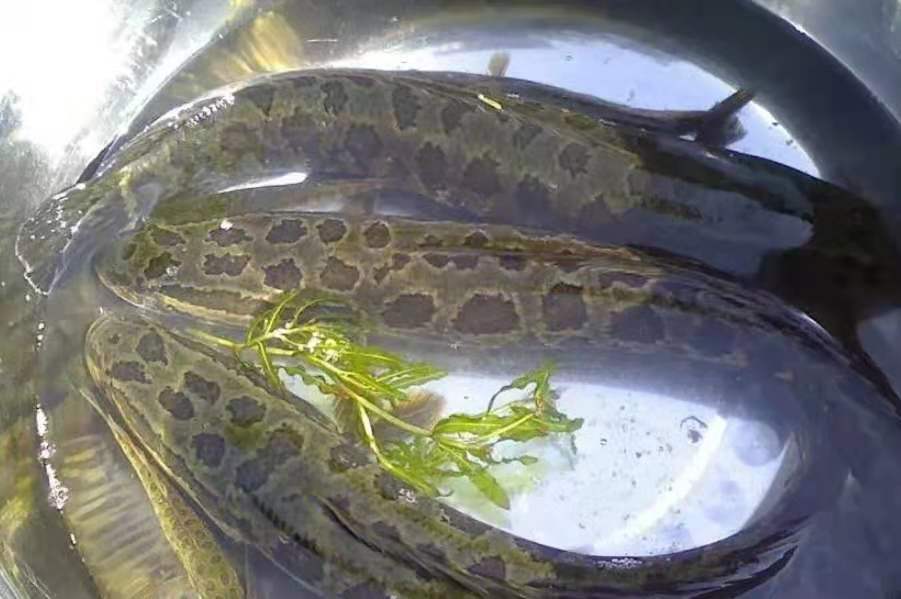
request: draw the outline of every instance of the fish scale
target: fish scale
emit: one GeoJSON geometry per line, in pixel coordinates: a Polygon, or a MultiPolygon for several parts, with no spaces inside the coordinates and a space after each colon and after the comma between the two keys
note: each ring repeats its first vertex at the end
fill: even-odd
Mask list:
{"type": "MultiPolygon", "coordinates": [[[[624,378],[653,379],[655,369],[726,398],[736,393],[736,382],[747,376],[770,383],[768,401],[783,403],[786,432],[820,425],[809,384],[843,357],[837,348],[774,298],[674,262],[630,250],[593,245],[573,237],[507,226],[418,221],[399,217],[299,213],[237,215],[223,220],[171,223],[153,220],[137,233],[104,249],[94,267],[103,283],[125,300],[225,324],[245,325],[253,314],[277,301],[284,291],[277,278],[266,282],[272,268],[301,274],[295,283],[308,290],[338,294],[375,319],[375,329],[470,344],[531,345],[545,353],[582,337],[581,350],[624,378]],[[489,302],[460,320],[476,298],[508,298],[516,316],[512,327],[498,331],[498,305],[489,302]],[[420,319],[410,305],[394,320],[392,309],[399,297],[430,296],[435,309],[420,319]],[[336,276],[335,261],[352,271],[354,276],[336,276]],[[571,292],[554,294],[563,284],[571,292]]],[[[258,375],[246,371],[232,358],[144,320],[110,317],[95,322],[87,341],[88,367],[138,440],[227,534],[257,546],[293,575],[322,589],[348,589],[347,581],[360,580],[403,596],[456,593],[443,585],[458,584],[480,595],[518,597],[587,597],[610,592],[642,592],[664,583],[675,592],[685,586],[716,589],[741,572],[749,576],[775,566],[791,551],[797,509],[790,496],[818,471],[811,465],[786,488],[787,494],[759,524],[711,546],[665,558],[590,557],[548,548],[487,526],[414,491],[381,470],[368,453],[340,436],[336,428],[300,398],[287,403],[258,375]],[[234,426],[258,426],[249,446],[245,434],[229,438],[234,426]]],[[[810,452],[819,440],[802,436],[798,439],[810,452]]]]}
{"type": "MultiPolygon", "coordinates": [[[[852,323],[898,298],[897,253],[869,206],[846,192],[774,164],[631,128],[593,123],[509,97],[486,102],[470,88],[420,74],[325,70],[269,76],[213,95],[165,117],[118,152],[94,179],[47,200],[20,229],[15,250],[34,289],[47,294],[73,268],[127,228],[140,227],[158,204],[174,198],[206,195],[263,176],[306,169],[312,175],[378,179],[482,221],[549,228],[612,243],[639,244],[712,262],[726,269],[760,260],[761,272],[747,277],[808,311],[852,349],[857,348],[852,323]],[[812,231],[801,247],[760,256],[772,218],[785,218],[812,231]],[[737,229],[759,245],[731,241],[737,229]]],[[[248,253],[214,248],[188,234],[199,253],[186,255],[175,238],[139,242],[117,272],[115,260],[97,268],[102,279],[125,299],[139,306],[163,307],[216,322],[241,323],[285,289],[301,284],[343,293],[370,309],[385,327],[450,338],[457,335],[489,346],[514,339],[545,348],[578,339],[596,343],[604,364],[616,364],[625,379],[650,371],[681,377],[695,385],[754,380],[756,393],[801,395],[785,429],[816,416],[815,394],[830,381],[829,369],[848,368],[851,360],[779,302],[699,269],[624,249],[595,251],[585,242],[568,236],[566,250],[505,243],[499,249],[436,244],[392,253],[373,252],[363,265],[365,232],[347,251],[318,252],[320,262],[261,243],[248,253]],[[398,296],[397,288],[413,283],[413,292],[398,296]],[[493,280],[463,298],[460,291],[493,280]]],[[[178,366],[149,363],[136,344],[155,324],[106,317],[92,327],[87,349],[96,381],[107,391],[145,451],[229,536],[258,544],[299,579],[324,577],[326,587],[354,593],[399,588],[402,595],[429,589],[440,595],[456,583],[478,593],[500,596],[574,597],[613,593],[713,590],[786,563],[799,519],[791,500],[740,534],[708,547],[664,558],[593,558],[550,549],[502,533],[419,496],[369,466],[338,476],[315,460],[300,459],[291,435],[315,433],[319,452],[341,446],[301,401],[293,404],[294,414],[253,381],[248,393],[285,419],[264,429],[255,448],[227,446],[232,476],[213,478],[203,471],[220,451],[220,415],[173,375],[192,375],[229,385],[246,383],[224,357],[159,328],[164,347],[184,357],[178,366]],[[292,484],[307,479],[354,493],[311,497],[292,484]],[[131,345],[124,353],[102,332],[119,329],[131,345]],[[136,402],[143,384],[152,385],[158,402],[136,402]],[[263,466],[273,466],[277,476],[262,477],[263,466]],[[191,427],[211,427],[203,438],[191,427]]],[[[315,227],[321,243],[344,243],[335,226],[315,227]]],[[[816,439],[800,440],[814,456],[816,439]]],[[[430,225],[451,236],[452,226],[430,225]]]]}
{"type": "MultiPolygon", "coordinates": [[[[485,82],[426,73],[325,69],[269,75],[216,92],[165,116],[118,151],[93,179],[49,198],[20,228],[15,251],[33,287],[44,294],[105,239],[141,222],[157,204],[177,196],[204,195],[258,178],[303,170],[310,176],[381,178],[400,191],[418,194],[422,202],[444,204],[474,218],[501,224],[548,227],[604,242],[639,245],[695,258],[754,282],[806,311],[850,349],[863,354],[853,325],[901,302],[898,249],[878,212],[865,201],[842,189],[770,161],[682,140],[648,125],[638,127],[587,118],[551,102],[540,105],[541,86],[536,86],[537,103],[521,84],[497,103],[482,101],[488,88],[505,84],[503,78],[485,82]],[[798,239],[773,239],[773,231],[798,230],[798,239]]],[[[879,385],[891,395],[883,375],[879,385]]]]}

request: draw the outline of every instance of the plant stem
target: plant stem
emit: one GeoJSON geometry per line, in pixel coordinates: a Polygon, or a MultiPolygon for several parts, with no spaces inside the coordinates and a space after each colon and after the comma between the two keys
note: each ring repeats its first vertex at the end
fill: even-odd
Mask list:
{"type": "MultiPolygon", "coordinates": [[[[418,436],[431,437],[430,431],[408,423],[394,416],[389,412],[374,404],[364,397],[349,385],[345,382],[345,390],[354,400],[386,421],[401,429],[418,436]]],[[[319,359],[314,356],[307,356],[306,359],[319,369],[330,373],[340,380],[346,380],[342,372],[327,362],[319,359]]]]}
{"type": "Polygon", "coordinates": [[[516,428],[535,417],[535,413],[528,413],[513,422],[490,433],[480,435],[475,439],[488,439],[501,436],[505,433],[516,428]]]}
{"type": "Polygon", "coordinates": [[[239,351],[244,348],[244,344],[233,341],[195,329],[190,329],[189,333],[197,337],[211,342],[223,347],[231,349],[235,351],[239,351]]]}

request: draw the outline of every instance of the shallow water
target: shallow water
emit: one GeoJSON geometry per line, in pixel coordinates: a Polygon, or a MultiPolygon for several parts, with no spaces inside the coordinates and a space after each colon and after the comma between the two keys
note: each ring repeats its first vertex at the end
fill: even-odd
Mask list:
{"type": "MultiPolygon", "coordinates": [[[[575,437],[575,449],[562,442],[533,448],[545,469],[537,472],[511,470],[502,478],[518,490],[508,515],[484,508],[465,485],[455,489],[449,501],[490,523],[549,545],[600,555],[654,555],[695,547],[727,537],[764,513],[781,486],[815,456],[804,455],[791,436],[799,432],[779,422],[780,405],[753,415],[717,410],[732,397],[698,398],[691,393],[649,394],[638,379],[624,389],[560,377],[560,406],[569,414],[586,417],[586,425],[575,437]]],[[[880,456],[901,443],[896,427],[878,408],[838,405],[847,427],[831,434],[838,445],[833,469],[843,492],[820,511],[805,529],[806,538],[789,565],[760,594],[812,592],[840,594],[860,587],[887,593],[893,589],[893,508],[879,491],[901,478],[880,456]]],[[[706,93],[684,98],[686,108],[704,106],[721,97],[728,87],[694,65],[679,63],[674,69],[659,56],[648,58],[650,45],[635,46],[615,37],[593,38],[590,31],[570,31],[543,50],[523,50],[514,55],[510,76],[524,63],[538,69],[546,58],[552,82],[613,100],[653,106],[625,90],[630,87],[653,91],[648,82],[677,78],[691,79],[706,93]],[[616,93],[606,84],[589,85],[577,75],[596,61],[619,64],[616,93]],[[632,72],[642,79],[632,81],[623,74],[632,72]]],[[[13,561],[25,564],[17,576],[28,579],[23,553],[49,544],[60,549],[47,561],[61,563],[57,580],[77,580],[87,595],[96,591],[98,576],[92,581],[81,569],[79,539],[62,547],[68,533],[57,512],[73,499],[75,479],[63,483],[58,462],[73,450],[65,437],[95,434],[94,442],[113,445],[96,416],[87,406],[74,407],[53,393],[41,397],[41,418],[49,417],[49,429],[38,419],[24,427],[36,429],[42,443],[23,442],[23,454],[41,456],[41,469],[16,477],[22,486],[29,480],[40,488],[35,497],[51,496],[35,533],[16,541],[13,561]]],[[[404,36],[394,48],[333,61],[361,66],[479,70],[491,52],[480,48],[471,49],[447,32],[454,41],[446,42],[432,34],[404,36]]],[[[40,350],[48,372],[78,350],[83,329],[101,306],[116,306],[108,296],[97,296],[85,263],[85,286],[58,297],[47,315],[24,335],[49,336],[48,323],[57,339],[40,350]]],[[[748,134],[736,147],[766,154],[817,175],[816,165],[761,104],[741,114],[748,134]]],[[[438,389],[448,402],[446,410],[472,409],[472,397],[484,398],[519,371],[508,363],[503,371],[449,379],[438,389]]],[[[288,582],[264,564],[247,576],[258,594],[285,592],[288,582]]],[[[214,44],[174,79],[187,81],[204,61],[214,61],[223,48],[214,44]]],[[[185,574],[160,566],[167,589],[176,587],[185,574]]],[[[774,245],[802,239],[806,232],[788,227],[774,245]]],[[[135,509],[135,523],[153,520],[144,512],[135,509]]],[[[112,478],[125,462],[111,451],[119,466],[107,468],[112,478]]],[[[758,242],[766,222],[749,236],[749,243],[758,242]]],[[[170,84],[159,96],[164,103],[177,84],[170,84]]],[[[267,28],[285,25],[277,19],[260,22],[267,28]]],[[[258,555],[244,561],[259,563],[258,555]]]]}

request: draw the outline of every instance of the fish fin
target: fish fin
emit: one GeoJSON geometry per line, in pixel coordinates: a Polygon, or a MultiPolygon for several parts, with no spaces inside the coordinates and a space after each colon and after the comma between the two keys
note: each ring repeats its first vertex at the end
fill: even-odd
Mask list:
{"type": "Polygon", "coordinates": [[[744,130],[736,115],[742,109],[754,98],[754,92],[744,89],[740,89],[718,103],[702,114],[696,127],[695,138],[698,142],[712,146],[724,146],[744,136],[744,130]]]}

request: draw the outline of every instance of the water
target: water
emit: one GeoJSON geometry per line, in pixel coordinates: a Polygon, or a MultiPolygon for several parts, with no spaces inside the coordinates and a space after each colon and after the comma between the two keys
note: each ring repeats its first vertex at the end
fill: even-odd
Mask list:
{"type": "MultiPolygon", "coordinates": [[[[643,391],[641,381],[621,387],[562,376],[555,384],[560,387],[560,407],[568,414],[587,418],[573,441],[537,444],[527,449],[541,458],[542,469],[510,469],[500,478],[516,490],[509,514],[487,508],[465,484],[457,486],[448,501],[494,525],[550,545],[596,555],[658,555],[719,541],[756,520],[795,472],[803,474],[810,461],[793,436],[806,434],[779,423],[779,407],[773,415],[730,413],[721,409],[732,397],[699,397],[689,392],[665,394],[643,391]]],[[[550,75],[543,80],[612,99],[650,107],[691,108],[709,105],[723,96],[729,87],[695,65],[648,56],[652,43],[636,46],[619,37],[595,37],[587,25],[542,48],[514,52],[510,75],[528,76],[524,65],[550,75]],[[677,79],[691,80],[691,91],[678,107],[652,93],[654,81],[666,90],[677,79]],[[585,79],[579,75],[598,63],[622,67],[606,80],[585,79]],[[646,90],[647,97],[629,93],[630,88],[646,90]]],[[[891,511],[872,490],[898,476],[880,462],[861,468],[877,435],[889,448],[897,444],[897,434],[876,414],[849,408],[849,428],[864,425],[865,431],[841,431],[848,439],[863,433],[861,456],[849,459],[858,468],[853,475],[835,475],[847,490],[808,529],[810,537],[829,547],[834,538],[843,539],[843,549],[832,555],[826,550],[805,545],[784,573],[760,593],[825,592],[830,569],[845,582],[831,589],[834,594],[853,587],[891,591],[891,568],[865,536],[891,511]],[[829,564],[868,562],[867,568],[832,569],[829,564]]],[[[63,580],[86,595],[97,592],[98,580],[88,581],[79,554],[90,539],[72,538],[62,518],[75,490],[59,477],[60,452],[76,452],[66,439],[88,439],[112,449],[113,443],[92,411],[49,394],[29,427],[42,439],[34,450],[26,440],[23,453],[38,453],[42,469],[17,475],[21,485],[38,485],[29,496],[47,498],[33,536],[13,535],[19,581],[28,579],[32,565],[18,558],[48,544],[59,549],[46,562],[60,564],[54,577],[37,581],[52,597],[63,580]]],[[[403,36],[391,47],[370,51],[363,46],[358,56],[331,61],[334,65],[481,70],[491,52],[460,41],[448,31],[403,36]]],[[[44,364],[58,364],[47,352],[77,353],[83,324],[97,314],[97,306],[113,307],[117,305],[93,286],[86,268],[82,286],[56,300],[49,319],[57,341],[42,350],[44,364]]],[[[741,115],[748,135],[735,147],[767,155],[815,175],[819,169],[808,154],[761,104],[741,115]]],[[[435,388],[447,401],[446,412],[473,410],[473,398],[483,398],[519,371],[511,364],[501,373],[454,374],[435,388]]],[[[257,556],[243,557],[251,592],[272,596],[285,593],[291,583],[257,556]]],[[[205,49],[158,96],[164,104],[183,81],[190,81],[212,63],[228,65],[220,56],[232,53],[233,38],[205,49]]],[[[277,16],[256,22],[260,28],[293,39],[293,21],[277,16]]],[[[124,489],[129,477],[123,457],[111,451],[115,466],[106,467],[116,489],[124,489]]],[[[183,573],[160,566],[160,593],[186,584],[183,573]]],[[[483,24],[467,26],[475,38],[489,37],[502,47],[505,36],[483,24]]],[[[153,521],[146,504],[129,513],[135,524],[153,521]]],[[[280,67],[293,58],[276,50],[266,60],[280,67]]],[[[157,539],[148,555],[166,554],[157,539]]],[[[35,326],[29,331],[34,337],[51,334],[35,326]]],[[[847,465],[835,463],[837,473],[847,465]]],[[[789,232],[803,238],[804,231],[789,232]]]]}
{"type": "MultiPolygon", "coordinates": [[[[558,407],[569,415],[586,419],[584,425],[574,436],[571,445],[563,440],[534,442],[530,446],[505,448],[511,456],[522,450],[541,457],[540,471],[530,475],[529,469],[515,464],[505,476],[527,478],[508,512],[486,506],[465,482],[454,486],[449,503],[474,512],[493,525],[538,542],[592,555],[657,555],[673,553],[715,542],[739,531],[749,521],[770,490],[792,447],[783,445],[774,431],[763,423],[724,417],[708,406],[654,394],[561,380],[558,407]]],[[[472,398],[505,384],[500,378],[459,378],[445,381],[443,396],[470,398],[447,404],[447,411],[472,411],[472,398]]]]}

